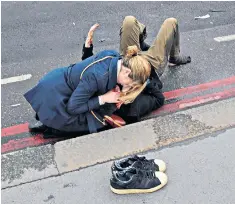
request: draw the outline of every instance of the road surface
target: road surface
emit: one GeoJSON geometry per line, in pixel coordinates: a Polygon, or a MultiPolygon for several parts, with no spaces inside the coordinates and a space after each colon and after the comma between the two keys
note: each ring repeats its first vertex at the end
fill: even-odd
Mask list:
{"type": "Polygon", "coordinates": [[[22,75],[33,75],[30,79],[20,82],[11,83],[2,85],[2,127],[7,127],[13,125],[31,121],[34,114],[31,108],[24,99],[22,95],[36,84],[39,79],[50,70],[58,67],[67,66],[72,63],[77,62],[81,59],[81,51],[85,36],[90,26],[97,22],[100,23],[100,27],[95,34],[94,40],[95,52],[105,49],[119,49],[119,28],[123,19],[127,15],[134,15],[147,26],[148,35],[147,42],[151,43],[155,37],[161,25],[166,18],[170,17],[174,17],[178,19],[181,33],[181,52],[184,54],[190,54],[192,58],[192,63],[177,69],[167,70],[162,80],[164,84],[164,91],[172,90],[225,78],[235,75],[235,63],[234,59],[235,47],[235,41],[222,42],[220,43],[214,40],[215,37],[231,35],[235,35],[235,17],[234,13],[235,7],[235,2],[139,2],[22,2],[2,2],[2,70],[1,68],[2,79],[22,75]],[[210,18],[199,20],[193,19],[197,16],[202,16],[210,13],[210,18]],[[217,11],[225,11],[223,12],[210,12],[210,10],[217,11]],[[105,42],[100,42],[103,38],[105,42]]]}

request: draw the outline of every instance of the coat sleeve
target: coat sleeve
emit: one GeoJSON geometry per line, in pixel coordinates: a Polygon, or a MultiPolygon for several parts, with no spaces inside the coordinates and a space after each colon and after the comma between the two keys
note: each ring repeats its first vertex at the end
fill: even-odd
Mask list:
{"type": "Polygon", "coordinates": [[[137,97],[133,103],[129,104],[125,107],[125,105],[122,107],[121,108],[129,118],[132,118],[132,122],[136,121],[135,122],[140,120],[142,116],[143,116],[152,112],[152,111],[157,109],[164,105],[164,102],[165,98],[158,86],[157,80],[153,79],[152,79],[143,92],[137,97]]]}
{"type": "Polygon", "coordinates": [[[84,43],[82,51],[82,60],[86,60],[85,59],[90,57],[93,56],[93,44],[91,44],[89,48],[86,48],[84,43]]]}
{"type": "Polygon", "coordinates": [[[97,81],[94,75],[90,75],[92,76],[87,76],[82,79],[79,83],[77,87],[74,91],[69,100],[67,104],[67,112],[72,115],[76,115],[90,111],[94,109],[98,109],[100,106],[98,96],[95,96],[95,94],[98,90],[98,86],[97,81]]]}
{"type": "Polygon", "coordinates": [[[159,81],[160,80],[152,78],[154,79],[151,79],[149,84],[146,87],[143,93],[145,96],[146,94],[146,100],[149,99],[150,107],[148,113],[149,113],[153,110],[155,110],[159,108],[164,105],[165,98],[160,88],[159,87],[159,81]]]}
{"type": "Polygon", "coordinates": [[[130,105],[130,109],[128,115],[136,118],[137,121],[142,117],[161,107],[164,103],[164,98],[163,94],[159,91],[154,94],[155,95],[143,93],[138,96],[134,102],[130,105]]]}

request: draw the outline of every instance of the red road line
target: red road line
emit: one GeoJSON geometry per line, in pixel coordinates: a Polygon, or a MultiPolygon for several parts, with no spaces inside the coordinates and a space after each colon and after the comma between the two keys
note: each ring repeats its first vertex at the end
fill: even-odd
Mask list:
{"type": "MultiPolygon", "coordinates": [[[[234,83],[235,85],[235,76],[232,77],[220,80],[218,80],[202,84],[194,86],[184,88],[180,89],[172,90],[174,91],[165,92],[164,95],[166,99],[167,100],[194,93],[221,86],[232,84],[234,83]]],[[[18,134],[22,133],[27,132],[29,131],[28,127],[28,123],[24,123],[26,124],[21,124],[1,129],[1,135],[2,137],[15,135],[18,134]]],[[[167,106],[166,104],[164,107],[167,106]]]]}
{"type": "MultiPolygon", "coordinates": [[[[153,111],[151,115],[158,115],[161,113],[168,113],[172,112],[189,107],[192,107],[196,105],[203,104],[208,102],[231,97],[235,96],[235,88],[231,88],[231,89],[221,92],[210,94],[189,99],[182,100],[175,103],[165,105],[161,108],[155,111],[153,111]]],[[[44,139],[43,140],[42,135],[38,134],[38,135],[29,138],[25,138],[17,140],[11,140],[7,143],[2,145],[1,153],[6,153],[12,151],[22,149],[28,147],[37,146],[48,143],[52,141],[56,141],[60,140],[56,138],[50,139],[44,139]]]]}
{"type": "Polygon", "coordinates": [[[16,125],[1,129],[1,137],[9,136],[18,134],[22,133],[27,132],[29,131],[28,127],[28,123],[26,123],[22,124],[16,125]]]}
{"type": "Polygon", "coordinates": [[[165,105],[155,111],[152,112],[149,116],[157,115],[161,113],[168,113],[183,109],[189,107],[195,106],[197,105],[206,103],[211,101],[215,101],[220,99],[224,99],[235,96],[235,88],[231,88],[231,89],[216,93],[204,95],[205,96],[200,96],[190,99],[185,99],[174,103],[168,104],[165,105]]]}
{"type": "Polygon", "coordinates": [[[167,100],[180,97],[181,96],[183,96],[187,94],[190,94],[207,90],[208,89],[215,88],[220,86],[229,85],[235,83],[235,76],[232,77],[220,80],[218,80],[202,84],[194,86],[184,88],[171,91],[167,92],[164,92],[164,96],[165,96],[167,100]]]}
{"type": "Polygon", "coordinates": [[[44,139],[41,134],[39,134],[32,137],[19,139],[20,140],[10,140],[10,141],[6,143],[1,146],[1,153],[5,153],[10,152],[16,150],[23,149],[27,147],[29,147],[38,146],[42,144],[46,144],[51,142],[59,140],[57,138],[49,139],[44,139]]]}

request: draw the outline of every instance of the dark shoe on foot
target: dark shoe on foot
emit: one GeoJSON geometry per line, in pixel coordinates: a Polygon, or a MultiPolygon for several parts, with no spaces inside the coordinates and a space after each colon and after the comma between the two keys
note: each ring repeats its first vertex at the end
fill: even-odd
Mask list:
{"type": "Polygon", "coordinates": [[[166,165],[164,161],[163,160],[155,159],[151,159],[149,160],[144,157],[139,157],[136,155],[134,155],[134,156],[114,161],[111,168],[112,171],[123,171],[128,169],[129,168],[134,168],[132,167],[139,169],[146,170],[159,171],[164,172],[166,169],[166,165]]]}
{"type": "Polygon", "coordinates": [[[169,60],[169,66],[178,66],[184,64],[190,63],[191,61],[191,57],[189,56],[179,56],[175,57],[170,57],[169,60]]]}
{"type": "Polygon", "coordinates": [[[158,190],[165,186],[168,180],[167,176],[165,173],[161,172],[145,171],[141,171],[133,168],[129,169],[129,170],[122,172],[117,171],[113,173],[112,177],[110,180],[110,185],[111,191],[117,194],[124,194],[143,193],[150,193],[158,190]]]}
{"type": "Polygon", "coordinates": [[[49,128],[49,126],[45,132],[44,131],[43,137],[44,139],[55,138],[69,137],[72,133],[61,131],[53,128],[49,128]]]}
{"type": "Polygon", "coordinates": [[[148,50],[150,47],[150,45],[149,45],[143,41],[144,42],[140,42],[140,47],[142,51],[148,51],[148,50]]]}
{"type": "Polygon", "coordinates": [[[30,123],[29,126],[28,125],[30,131],[33,132],[44,132],[47,128],[47,126],[46,126],[42,123],[39,121],[38,121],[34,123],[30,123]]]}

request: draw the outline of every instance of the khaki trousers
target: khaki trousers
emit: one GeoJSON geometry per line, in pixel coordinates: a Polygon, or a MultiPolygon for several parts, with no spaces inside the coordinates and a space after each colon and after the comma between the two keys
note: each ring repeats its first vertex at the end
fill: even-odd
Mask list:
{"type": "MultiPolygon", "coordinates": [[[[178,56],[180,51],[179,46],[179,34],[178,23],[175,18],[169,18],[164,21],[161,27],[158,34],[148,51],[141,51],[139,54],[148,60],[155,69],[158,75],[161,76],[163,73],[167,64],[168,58],[170,56],[178,56]]],[[[120,51],[119,49],[121,55],[125,55],[125,52],[128,46],[135,45],[140,49],[140,45],[139,38],[145,27],[145,25],[141,23],[133,16],[126,16],[120,29],[120,51]]]]}

